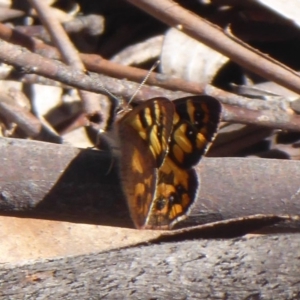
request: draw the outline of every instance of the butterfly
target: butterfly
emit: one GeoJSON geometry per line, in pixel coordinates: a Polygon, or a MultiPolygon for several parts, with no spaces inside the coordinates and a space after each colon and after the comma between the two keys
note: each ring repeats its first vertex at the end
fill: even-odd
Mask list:
{"type": "Polygon", "coordinates": [[[120,178],[132,220],[136,228],[143,229],[171,229],[173,225],[185,218],[190,211],[197,197],[199,182],[196,172],[193,168],[205,153],[215,136],[220,121],[221,105],[215,98],[203,95],[182,98],[171,101],[162,97],[150,99],[143,102],[124,114],[116,123],[114,127],[115,135],[118,139],[120,178]]]}

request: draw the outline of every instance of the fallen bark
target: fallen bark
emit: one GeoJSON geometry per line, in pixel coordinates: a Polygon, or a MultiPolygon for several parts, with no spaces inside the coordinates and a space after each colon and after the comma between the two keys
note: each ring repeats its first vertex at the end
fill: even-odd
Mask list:
{"type": "Polygon", "coordinates": [[[49,299],[175,299],[298,299],[300,292],[299,276],[300,272],[300,252],[299,248],[300,238],[299,234],[255,236],[226,240],[198,240],[173,243],[151,244],[99,253],[93,253],[84,255],[30,262],[23,264],[5,264],[0,266],[0,297],[18,299],[30,298],[49,299]]]}

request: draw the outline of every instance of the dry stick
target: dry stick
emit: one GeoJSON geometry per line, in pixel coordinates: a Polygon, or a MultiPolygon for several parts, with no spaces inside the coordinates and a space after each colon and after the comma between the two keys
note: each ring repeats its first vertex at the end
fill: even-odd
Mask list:
{"type": "MultiPolygon", "coordinates": [[[[128,213],[123,214],[126,210],[126,203],[117,179],[118,167],[114,165],[111,173],[106,174],[111,164],[110,154],[105,151],[94,151],[90,149],[81,150],[70,146],[65,146],[15,139],[0,138],[0,183],[2,195],[5,200],[0,201],[0,212],[9,211],[26,211],[33,216],[43,211],[55,218],[59,215],[61,220],[66,220],[66,215],[77,216],[77,222],[94,219],[98,224],[111,224],[116,226],[130,222],[128,213]],[[118,207],[121,213],[113,214],[113,207],[118,207]],[[82,215],[83,208],[88,214],[82,215]]],[[[295,161],[281,160],[232,158],[204,158],[195,170],[201,179],[201,187],[194,207],[188,220],[190,224],[204,219],[209,216],[210,221],[260,214],[300,214],[300,196],[299,192],[300,170],[300,162],[295,161]]]]}
{"type": "Polygon", "coordinates": [[[7,8],[6,7],[1,5],[0,18],[0,22],[5,22],[11,20],[15,18],[17,18],[25,16],[25,11],[23,10],[19,10],[15,9],[7,8]]]}
{"type": "MultiPolygon", "coordinates": [[[[24,72],[38,74],[45,77],[62,82],[68,85],[71,85],[77,88],[92,91],[96,93],[104,93],[101,82],[103,76],[91,73],[87,75],[86,73],[78,70],[74,70],[74,68],[67,66],[59,61],[50,59],[47,58],[29,51],[25,48],[8,43],[3,40],[0,40],[0,60],[8,64],[21,68],[24,72]]],[[[116,85],[115,82],[121,85],[120,80],[109,78],[113,82],[111,86],[116,85]]],[[[134,85],[133,90],[139,85],[134,83],[129,84],[134,85]]],[[[129,91],[126,95],[130,93],[129,91]]]]}
{"type": "Polygon", "coordinates": [[[59,50],[61,54],[63,59],[68,65],[72,66],[77,69],[83,71],[85,70],[84,66],[78,56],[78,52],[74,48],[68,36],[61,25],[58,21],[53,15],[53,13],[50,9],[46,2],[35,0],[29,0],[30,3],[35,10],[36,10],[41,21],[46,28],[50,34],[53,41],[59,50]]]}
{"type": "MultiPolygon", "coordinates": [[[[147,84],[156,86],[175,91],[181,91],[194,94],[201,94],[205,92],[207,94],[217,98],[224,104],[228,104],[254,110],[273,110],[282,111],[278,104],[278,101],[265,101],[247,98],[228,92],[222,90],[208,84],[200,84],[196,82],[186,81],[182,79],[166,77],[165,75],[153,72],[147,80],[147,84]]],[[[136,82],[140,82],[147,75],[147,71],[137,68],[120,65],[104,59],[98,55],[90,54],[80,54],[87,68],[91,71],[98,72],[114,77],[122,79],[125,78],[136,82]]],[[[0,35],[1,37],[1,30],[0,35]]]]}
{"type": "Polygon", "coordinates": [[[25,108],[14,103],[13,99],[3,92],[0,96],[0,116],[2,116],[8,121],[17,124],[20,129],[29,137],[39,140],[55,143],[60,143],[62,142],[60,137],[48,124],[47,125],[43,119],[41,120],[36,117],[30,112],[25,108]]]}
{"type": "MultiPolygon", "coordinates": [[[[74,86],[74,87],[91,91],[98,93],[103,93],[104,77],[94,74],[87,75],[84,73],[67,66],[58,61],[52,60],[30,52],[26,49],[18,46],[13,45],[0,39],[0,60],[12,65],[22,68],[29,73],[34,73],[74,86]]],[[[252,111],[238,107],[238,114],[234,114],[234,108],[223,104],[224,112],[228,107],[232,113],[227,115],[226,120],[233,122],[241,122],[247,124],[253,124],[262,125],[273,128],[281,128],[289,130],[299,131],[300,125],[300,117],[296,115],[289,115],[285,112],[279,111],[254,111],[255,115],[255,121],[248,117],[252,111]]],[[[132,94],[132,91],[137,89],[138,85],[131,82],[126,86],[126,82],[122,82],[113,78],[109,78],[106,87],[115,94],[122,94],[128,97],[132,94]]],[[[163,96],[171,92],[169,91],[154,89],[144,86],[140,93],[147,95],[158,96],[163,96]]],[[[232,97],[249,103],[243,98],[212,87],[210,88],[216,90],[215,95],[220,98],[232,97]]],[[[265,108],[268,104],[260,101],[265,108]]]]}
{"type": "MultiPolygon", "coordinates": [[[[30,4],[35,8],[43,24],[47,29],[55,45],[56,45],[60,52],[64,61],[69,65],[73,67],[77,70],[85,72],[85,67],[80,58],[78,52],[74,47],[70,39],[63,28],[59,21],[55,17],[46,2],[37,0],[29,0],[30,4]]],[[[91,96],[90,92],[78,90],[80,97],[83,102],[85,110],[89,114],[93,114],[98,111],[100,111],[100,104],[95,107],[95,102],[91,96]]]]}
{"type": "MultiPolygon", "coordinates": [[[[102,34],[104,30],[104,17],[100,15],[89,14],[91,15],[82,16],[74,18],[62,24],[65,31],[69,34],[71,33],[82,34],[82,35],[87,34],[93,35],[93,36],[102,34]]],[[[14,28],[18,31],[23,33],[29,36],[33,36],[45,42],[49,42],[50,38],[48,33],[44,26],[40,25],[32,26],[28,26],[22,25],[24,26],[15,26],[14,28]]]]}
{"type": "MultiPolygon", "coordinates": [[[[259,142],[272,135],[272,129],[265,127],[258,126],[252,125],[247,126],[239,124],[231,124],[227,130],[226,126],[222,128],[219,132],[218,138],[216,139],[206,155],[206,156],[211,157],[224,157],[233,156],[238,153],[242,150],[255,144],[259,142]],[[227,134],[229,129],[231,134],[227,134]]],[[[227,115],[227,109],[224,114],[227,115]]]]}
{"type": "MultiPolygon", "coordinates": [[[[79,54],[89,71],[101,73],[121,79],[125,78],[140,83],[145,78],[147,71],[140,69],[117,64],[104,59],[100,55],[84,54],[79,54]]],[[[0,38],[6,41],[23,46],[34,52],[38,53],[46,57],[54,59],[61,59],[60,55],[56,49],[22,33],[8,27],[0,23],[0,38]]],[[[184,80],[174,78],[170,79],[163,75],[154,73],[149,76],[148,82],[149,84],[159,86],[171,90],[180,90],[185,92],[198,94],[204,92],[204,86],[198,83],[188,82],[184,80]]]]}
{"type": "Polygon", "coordinates": [[[296,72],[273,59],[248,46],[244,46],[228,36],[218,27],[206,21],[200,17],[178,5],[177,3],[170,0],[126,0],[129,2],[150,14],[159,20],[173,27],[179,28],[183,32],[228,57],[235,62],[249,70],[265,78],[275,82],[299,94],[300,94],[300,77],[296,72]]]}
{"type": "MultiPolygon", "coordinates": [[[[279,110],[278,103],[277,101],[264,101],[253,99],[251,100],[222,90],[209,85],[202,85],[196,82],[188,82],[184,80],[176,78],[168,78],[164,75],[155,73],[152,73],[147,80],[148,84],[158,86],[170,90],[177,91],[181,91],[189,93],[198,94],[205,92],[210,95],[219,99],[223,103],[229,104],[246,108],[253,110],[279,110]]],[[[88,69],[88,70],[108,75],[113,77],[122,79],[125,78],[139,83],[144,79],[147,74],[147,71],[133,67],[123,66],[104,59],[100,55],[86,54],[80,54],[80,56],[88,69]]],[[[13,43],[21,45],[29,49],[46,57],[58,60],[62,58],[55,48],[42,43],[33,38],[27,36],[0,23],[0,38],[13,43]]],[[[115,95],[125,96],[132,95],[132,91],[135,87],[125,94],[122,94],[118,91],[111,90],[115,95]]],[[[142,99],[146,99],[146,93],[139,93],[137,98],[142,99]]],[[[107,89],[112,87],[107,87],[102,81],[103,86],[107,88],[107,89]]],[[[168,93],[164,96],[170,97],[168,93]]]]}
{"type": "Polygon", "coordinates": [[[2,93],[0,97],[0,114],[12,122],[13,122],[19,125],[22,130],[30,137],[33,137],[38,136],[42,129],[42,125],[40,121],[33,115],[25,109],[17,105],[14,105],[12,100],[9,96],[4,93],[2,93]]]}

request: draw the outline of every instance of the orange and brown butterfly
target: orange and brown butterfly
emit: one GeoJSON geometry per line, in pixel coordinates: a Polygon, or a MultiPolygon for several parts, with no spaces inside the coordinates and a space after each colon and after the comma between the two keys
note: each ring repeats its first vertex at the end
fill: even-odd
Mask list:
{"type": "Polygon", "coordinates": [[[130,110],[116,122],[114,129],[115,134],[118,138],[118,147],[120,152],[119,163],[121,181],[131,217],[136,228],[143,229],[169,229],[176,223],[186,217],[195,202],[199,187],[199,181],[193,166],[197,164],[214,138],[220,121],[221,105],[215,98],[203,95],[182,98],[171,101],[165,98],[154,98],[146,101],[130,110]]]}

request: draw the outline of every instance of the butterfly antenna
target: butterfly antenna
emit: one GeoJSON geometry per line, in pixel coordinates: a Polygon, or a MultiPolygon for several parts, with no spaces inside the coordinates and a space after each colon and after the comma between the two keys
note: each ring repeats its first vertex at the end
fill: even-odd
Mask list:
{"type": "Polygon", "coordinates": [[[148,79],[151,74],[156,68],[159,65],[160,61],[161,60],[157,60],[153,65],[143,80],[140,84],[136,91],[134,93],[131,97],[129,101],[128,100],[128,105],[132,102],[134,98],[137,94],[148,79]]]}
{"type": "Polygon", "coordinates": [[[100,84],[100,88],[108,94],[108,95],[119,103],[123,101],[122,100],[112,93],[107,89],[103,86],[101,85],[100,84]]]}
{"type": "MultiPolygon", "coordinates": [[[[136,95],[137,94],[148,79],[151,74],[155,68],[159,65],[160,61],[161,60],[157,60],[153,65],[137,89],[131,97],[127,104],[128,105],[131,103],[136,95]]],[[[124,100],[119,98],[113,94],[107,89],[104,86],[100,85],[101,89],[107,93],[111,98],[117,101],[118,105],[116,106],[121,107],[124,105],[124,100]]]]}

